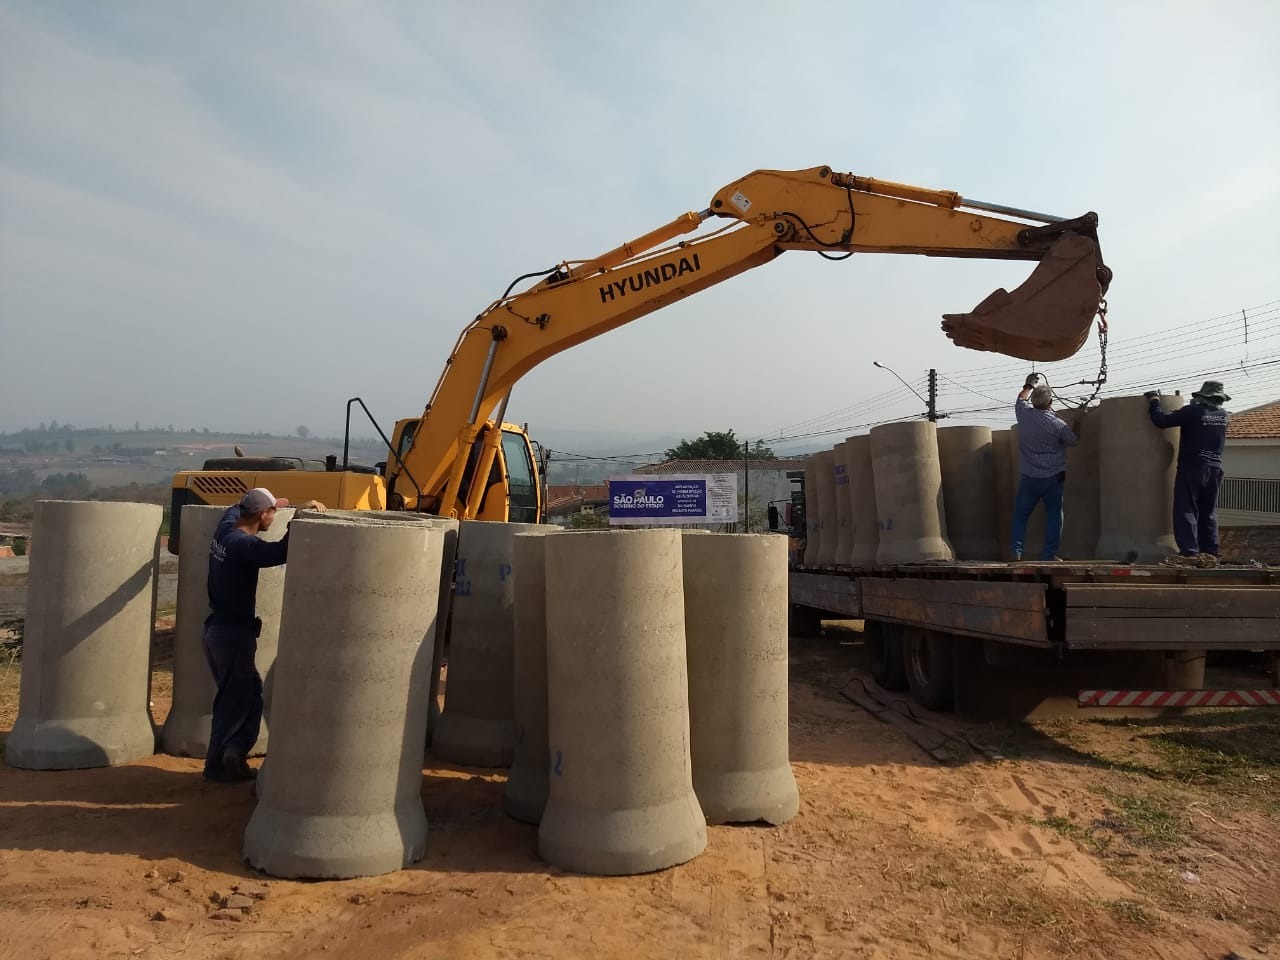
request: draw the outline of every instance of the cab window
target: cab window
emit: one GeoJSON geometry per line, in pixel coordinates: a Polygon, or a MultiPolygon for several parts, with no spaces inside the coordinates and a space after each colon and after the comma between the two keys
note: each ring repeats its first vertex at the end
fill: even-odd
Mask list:
{"type": "Polygon", "coordinates": [[[537,523],[537,496],[536,481],[528,443],[521,434],[504,432],[502,436],[502,446],[507,470],[509,489],[509,522],[537,523]]]}

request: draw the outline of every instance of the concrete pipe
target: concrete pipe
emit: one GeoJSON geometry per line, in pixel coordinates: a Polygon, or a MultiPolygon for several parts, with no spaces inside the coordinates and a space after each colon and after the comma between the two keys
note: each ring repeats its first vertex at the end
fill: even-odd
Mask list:
{"type": "Polygon", "coordinates": [[[818,454],[805,459],[804,472],[806,543],[802,562],[806,566],[816,566],[821,549],[820,509],[818,495],[818,475],[819,469],[818,454]]]}
{"type": "Polygon", "coordinates": [[[836,509],[835,454],[834,450],[826,450],[815,455],[816,465],[817,500],[820,537],[820,541],[817,564],[824,567],[834,566],[836,554],[839,544],[839,530],[836,509]]]}
{"type": "Polygon", "coordinates": [[[787,546],[784,538],[760,535],[726,535],[683,539],[683,570],[693,786],[703,812],[710,823],[762,821],[777,825],[788,820],[798,812],[798,792],[789,761],[788,714],[787,546]]]}
{"type": "Polygon", "coordinates": [[[548,727],[551,764],[548,800],[538,832],[541,858],[561,868],[589,874],[634,874],[666,868],[693,858],[706,847],[706,824],[692,786],[682,570],[682,537],[676,530],[565,533],[546,539],[548,675],[548,727]]]}
{"type": "Polygon", "coordinates": [[[984,426],[953,426],[938,429],[937,436],[948,537],[957,560],[978,561],[1000,560],[999,529],[995,514],[995,473],[992,454],[992,430],[984,426]]]}
{"type": "Polygon", "coordinates": [[[836,445],[833,451],[833,473],[837,542],[833,557],[833,563],[837,566],[850,566],[853,553],[853,507],[849,492],[849,483],[851,463],[851,450],[847,441],[836,445]]]}
{"type": "MultiPolygon", "coordinates": [[[[1043,551],[1046,525],[1045,504],[1041,501],[1036,504],[1029,518],[1024,539],[1022,555],[1024,559],[1038,561],[1043,551]]],[[[1021,478],[1021,464],[1019,444],[1020,429],[1016,425],[1010,429],[1011,457],[1011,476],[1013,500],[1013,507],[1016,508],[1016,500],[1021,478]]],[[[1012,508],[1011,510],[1011,529],[1012,527],[1012,508]]]]}
{"type": "Polygon", "coordinates": [[[954,554],[948,539],[935,423],[926,420],[881,425],[872,429],[870,435],[879,529],[878,565],[951,560],[954,554]]]}
{"type": "Polygon", "coordinates": [[[846,442],[848,454],[849,472],[848,494],[852,510],[851,525],[853,544],[849,562],[854,568],[869,568],[875,566],[879,542],[879,533],[873,470],[869,435],[849,437],[846,442]]]}
{"type": "MultiPolygon", "coordinates": [[[[1147,400],[1140,396],[1109,398],[1100,403],[1100,534],[1095,554],[1098,559],[1144,563],[1156,562],[1178,552],[1172,529],[1173,490],[1180,429],[1160,430],[1149,421],[1147,400]]],[[[1162,397],[1161,407],[1166,413],[1183,407],[1184,399],[1179,395],[1162,397]]]]}
{"type": "Polygon", "coordinates": [[[427,746],[432,741],[441,716],[440,695],[441,672],[444,661],[444,651],[451,619],[453,596],[453,586],[459,537],[460,521],[453,519],[435,519],[432,525],[441,531],[444,537],[438,605],[438,619],[434,639],[428,697],[427,746]]]}
{"type": "Polygon", "coordinates": [[[160,525],[163,513],[159,505],[108,502],[36,501],[34,511],[25,632],[18,714],[4,749],[7,764],[24,769],[79,769],[126,763],[154,753],[156,736],[149,711],[150,649],[154,625],[160,525]]]}
{"type": "Polygon", "coordinates": [[[1078,445],[1067,449],[1067,475],[1064,493],[1064,524],[1060,553],[1065,559],[1079,561],[1093,559],[1101,533],[1100,520],[1100,450],[1101,416],[1098,407],[1086,412],[1078,409],[1063,412],[1062,417],[1077,435],[1078,445]]]}
{"type": "Polygon", "coordinates": [[[435,633],[428,707],[427,741],[429,745],[440,716],[440,678],[452,604],[454,571],[457,552],[459,520],[401,511],[386,511],[330,510],[323,513],[303,510],[300,516],[357,519],[382,519],[400,521],[410,518],[427,523],[443,532],[445,538],[442,558],[438,613],[438,627],[435,633]]]}
{"type": "Polygon", "coordinates": [[[171,707],[160,734],[161,752],[179,756],[202,757],[206,756],[211,727],[211,710],[216,688],[203,648],[204,621],[209,614],[207,577],[210,545],[219,521],[228,508],[219,506],[187,505],[182,507],[176,614],[175,621],[171,707]]]}
{"type": "MultiPolygon", "coordinates": [[[[258,739],[250,752],[251,757],[265,754],[268,746],[270,713],[274,691],[275,673],[274,668],[278,647],[286,569],[286,564],[260,570],[256,599],[256,613],[262,623],[255,654],[255,665],[264,682],[264,705],[263,720],[258,739]]],[[[275,542],[283,538],[295,516],[295,508],[280,508],[271,527],[257,535],[264,541],[275,542]]]]}
{"type": "Polygon", "coordinates": [[[992,448],[994,479],[994,506],[1002,560],[1012,560],[1012,522],[1016,476],[1016,469],[1013,464],[1012,435],[1009,429],[992,432],[992,448]]]}
{"type": "Polygon", "coordinates": [[[445,706],[432,736],[431,752],[436,758],[465,766],[510,767],[514,748],[513,690],[514,624],[515,620],[513,539],[516,534],[546,534],[549,528],[544,525],[467,520],[460,527],[445,706]]]}
{"type": "Polygon", "coordinates": [[[259,801],[245,831],[244,856],[252,866],[277,877],[331,879],[383,874],[418,861],[425,851],[427,823],[420,796],[431,654],[436,627],[444,532],[430,524],[400,521],[305,518],[294,523],[277,662],[270,773],[261,779],[259,801]]]}
{"type": "Polygon", "coordinates": [[[511,818],[535,825],[540,822],[547,799],[550,761],[547,734],[547,645],[545,540],[543,535],[521,533],[513,538],[514,596],[514,677],[513,708],[515,731],[513,759],[504,794],[504,808],[511,818]]]}

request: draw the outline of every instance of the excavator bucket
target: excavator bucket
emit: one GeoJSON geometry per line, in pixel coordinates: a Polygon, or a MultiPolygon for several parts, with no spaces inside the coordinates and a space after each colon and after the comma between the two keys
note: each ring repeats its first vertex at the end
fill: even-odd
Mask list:
{"type": "Polygon", "coordinates": [[[997,289],[969,313],[943,315],[942,330],[958,346],[976,350],[994,352],[1025,360],[1045,362],[1065,359],[1077,353],[1088,337],[1103,294],[1098,278],[1099,259],[1096,243],[1082,234],[1066,232],[1053,244],[1028,279],[1013,291],[997,289]]]}

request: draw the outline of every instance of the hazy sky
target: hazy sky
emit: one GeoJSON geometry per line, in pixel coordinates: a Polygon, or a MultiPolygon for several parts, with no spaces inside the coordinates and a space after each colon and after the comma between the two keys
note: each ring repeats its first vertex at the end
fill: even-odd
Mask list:
{"type": "MultiPolygon", "coordinates": [[[[705,204],[719,187],[756,168],[831,167],[1069,216],[1097,210],[1104,253],[1113,269],[1111,379],[1116,391],[1180,387],[1219,364],[1237,407],[1280,397],[1280,365],[1238,367],[1280,355],[1280,5],[1270,2],[974,3],[581,2],[0,2],[0,430],[52,419],[83,424],[150,422],[221,429],[340,432],[345,399],[360,394],[384,423],[420,412],[461,329],[519,274],[594,255],[705,204]],[[1258,307],[1245,349],[1240,309],[1258,307]]],[[[517,385],[508,416],[538,430],[690,435],[733,427],[743,436],[791,435],[917,413],[920,407],[874,359],[916,382],[931,365],[944,372],[943,406],[956,412],[1008,401],[1029,365],[957,349],[937,331],[940,313],[971,308],[995,286],[1020,283],[1031,265],[870,255],[835,264],[798,251],[547,361],[517,385]]],[[[1054,379],[1097,369],[1093,342],[1054,379]]]]}

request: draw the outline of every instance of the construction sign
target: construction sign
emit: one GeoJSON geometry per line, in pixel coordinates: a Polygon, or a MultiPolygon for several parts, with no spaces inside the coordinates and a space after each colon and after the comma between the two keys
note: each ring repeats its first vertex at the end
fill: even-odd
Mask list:
{"type": "Polygon", "coordinates": [[[736,523],[738,518],[736,473],[719,474],[672,474],[660,476],[636,475],[609,479],[609,521],[611,526],[736,523]]]}

